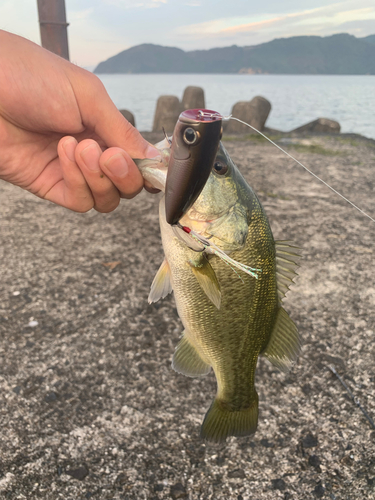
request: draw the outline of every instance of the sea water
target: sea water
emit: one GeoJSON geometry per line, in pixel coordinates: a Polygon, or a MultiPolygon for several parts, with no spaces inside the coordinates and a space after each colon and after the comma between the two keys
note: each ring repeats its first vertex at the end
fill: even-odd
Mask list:
{"type": "Polygon", "coordinates": [[[319,117],[329,118],[339,122],[343,133],[356,133],[375,139],[375,76],[371,75],[260,75],[204,74],[104,74],[99,76],[117,107],[121,109],[127,109],[134,114],[137,128],[142,131],[151,131],[157,100],[160,95],[175,95],[181,99],[184,90],[188,85],[201,86],[205,92],[206,108],[215,110],[225,115],[230,114],[233,105],[239,101],[248,101],[259,94],[271,101],[272,107],[266,126],[284,131],[289,131],[319,117]]]}

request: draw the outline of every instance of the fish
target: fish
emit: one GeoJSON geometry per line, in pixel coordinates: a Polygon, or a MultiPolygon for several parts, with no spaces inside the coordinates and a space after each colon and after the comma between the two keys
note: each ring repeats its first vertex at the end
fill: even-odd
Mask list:
{"type": "MultiPolygon", "coordinates": [[[[201,193],[176,226],[167,223],[164,196],[159,203],[159,218],[162,243],[165,257],[152,283],[149,298],[150,303],[158,301],[173,291],[177,309],[184,330],[172,358],[172,366],[175,371],[190,377],[203,377],[213,370],[217,383],[217,393],[202,423],[201,437],[208,442],[221,443],[231,436],[247,436],[256,432],[258,421],[258,396],[255,385],[255,373],[259,355],[263,356],[282,371],[288,371],[299,354],[301,343],[296,326],[282,305],[282,301],[294,279],[300,260],[300,250],[287,241],[275,241],[265,212],[256,194],[246,181],[220,142],[212,169],[201,193]]],[[[138,165],[144,178],[160,190],[165,191],[170,157],[170,143],[166,140],[154,146],[160,150],[160,160],[139,160],[138,165]]]]}

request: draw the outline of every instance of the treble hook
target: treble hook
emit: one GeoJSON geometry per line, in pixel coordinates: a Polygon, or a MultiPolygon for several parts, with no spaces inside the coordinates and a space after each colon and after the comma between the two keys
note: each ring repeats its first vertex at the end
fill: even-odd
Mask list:
{"type": "Polygon", "coordinates": [[[164,134],[165,138],[168,142],[171,147],[172,142],[168,136],[166,132],[164,127],[162,127],[162,130],[164,134]]]}

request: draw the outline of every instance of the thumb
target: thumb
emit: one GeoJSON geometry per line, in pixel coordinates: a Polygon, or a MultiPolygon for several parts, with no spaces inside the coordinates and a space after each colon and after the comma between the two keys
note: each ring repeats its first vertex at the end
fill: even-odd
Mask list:
{"type": "MultiPolygon", "coordinates": [[[[84,76],[85,83],[78,81],[77,89],[73,86],[81,114],[82,120],[84,125],[95,132],[106,144],[109,147],[118,147],[123,149],[133,158],[153,158],[159,155],[158,150],[143,138],[139,132],[124,117],[119,111],[109,96],[104,86],[98,77],[80,68],[74,68],[86,74],[84,76]]],[[[77,81],[77,75],[75,75],[74,81],[77,81]]]]}

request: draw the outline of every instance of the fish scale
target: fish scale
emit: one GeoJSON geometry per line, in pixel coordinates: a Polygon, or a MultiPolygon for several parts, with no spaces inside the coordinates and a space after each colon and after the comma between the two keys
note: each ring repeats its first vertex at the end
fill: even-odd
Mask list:
{"type": "MultiPolygon", "coordinates": [[[[254,381],[255,371],[258,355],[267,345],[276,316],[277,303],[273,256],[274,252],[273,237],[268,245],[269,259],[265,259],[254,247],[253,241],[258,239],[265,223],[263,211],[259,208],[255,212],[260,214],[255,216],[254,210],[245,246],[242,250],[232,253],[231,257],[240,262],[263,270],[257,280],[249,276],[241,275],[244,284],[223,261],[216,257],[212,258],[211,264],[223,289],[222,304],[220,311],[213,309],[213,314],[219,318],[217,322],[226,338],[221,341],[228,347],[224,356],[215,360],[215,373],[218,379],[218,396],[221,400],[230,401],[233,409],[240,409],[246,406],[245,402],[254,394],[254,381]],[[231,357],[227,358],[230,351],[231,357]]],[[[262,249],[263,256],[266,249],[262,249]]],[[[209,337],[208,342],[212,341],[209,337]]]]}
{"type": "MultiPolygon", "coordinates": [[[[189,376],[204,376],[213,368],[217,382],[217,394],[204,419],[201,434],[204,439],[220,443],[230,436],[245,436],[255,432],[258,419],[258,397],[255,387],[255,373],[258,357],[261,353],[283,371],[289,368],[299,351],[299,338],[295,325],[281,306],[281,302],[295,273],[297,258],[295,250],[286,243],[275,242],[265,213],[255,193],[243,178],[221,144],[215,161],[226,167],[223,175],[212,171],[204,188],[194,204],[181,220],[181,227],[199,236],[196,241],[183,231],[179,233],[166,221],[164,197],[160,202],[159,217],[165,259],[152,284],[149,301],[156,301],[173,289],[178,313],[185,329],[173,357],[172,366],[176,371],[189,376]],[[215,244],[222,252],[230,253],[230,262],[217,253],[209,254],[207,245],[215,244]],[[232,261],[259,271],[252,275],[233,268],[232,261]],[[199,245],[200,238],[208,244],[199,245]]],[[[148,180],[151,169],[147,166],[148,180]]]]}

